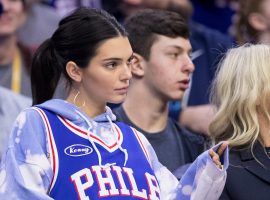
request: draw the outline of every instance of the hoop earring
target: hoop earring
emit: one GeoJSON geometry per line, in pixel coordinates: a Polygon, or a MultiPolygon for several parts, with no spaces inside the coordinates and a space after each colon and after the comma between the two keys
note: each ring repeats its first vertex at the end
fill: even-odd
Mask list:
{"type": "Polygon", "coordinates": [[[83,101],[83,104],[79,106],[79,105],[76,104],[77,99],[80,93],[79,89],[73,100],[73,102],[76,106],[80,108],[84,106],[85,106],[85,101],[83,101]]]}

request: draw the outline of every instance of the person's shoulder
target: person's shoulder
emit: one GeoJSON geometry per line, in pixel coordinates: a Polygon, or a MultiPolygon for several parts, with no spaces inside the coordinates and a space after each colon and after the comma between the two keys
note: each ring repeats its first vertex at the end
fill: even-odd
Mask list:
{"type": "Polygon", "coordinates": [[[41,144],[44,148],[45,150],[46,144],[46,137],[44,133],[46,133],[46,129],[45,124],[41,116],[34,107],[29,107],[20,112],[13,124],[10,136],[8,140],[8,143],[9,147],[14,147],[19,148],[17,144],[21,147],[29,148],[29,145],[34,148],[39,145],[41,144]],[[31,143],[29,143],[29,138],[31,138],[31,143]],[[38,143],[39,144],[34,144],[34,143],[38,143]]]}
{"type": "Polygon", "coordinates": [[[16,119],[16,121],[15,125],[19,123],[21,123],[22,120],[24,122],[22,123],[28,124],[30,127],[35,124],[35,125],[38,124],[43,123],[44,119],[43,121],[42,113],[34,106],[30,107],[28,107],[22,110],[19,114],[16,119]]]}
{"type": "Polygon", "coordinates": [[[8,89],[1,87],[0,88],[0,100],[1,102],[5,102],[5,107],[11,109],[15,109],[19,111],[23,110],[25,108],[30,107],[31,103],[31,99],[22,95],[14,93],[14,92],[8,89]],[[10,106],[12,107],[9,107],[10,106]]]}
{"type": "Polygon", "coordinates": [[[231,165],[229,166],[234,166],[241,165],[242,161],[243,156],[244,157],[247,157],[247,159],[251,159],[247,149],[243,150],[239,150],[239,149],[232,148],[231,150],[230,148],[229,160],[230,158],[230,163],[231,165]]]}

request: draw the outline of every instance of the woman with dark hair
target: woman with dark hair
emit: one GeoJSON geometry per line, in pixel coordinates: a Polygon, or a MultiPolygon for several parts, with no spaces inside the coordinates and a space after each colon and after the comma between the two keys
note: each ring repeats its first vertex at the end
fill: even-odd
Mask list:
{"type": "Polygon", "coordinates": [[[0,198],[5,199],[154,199],[175,199],[177,195],[188,198],[199,189],[209,184],[210,190],[202,190],[206,196],[218,187],[220,193],[220,185],[212,186],[218,178],[224,184],[226,174],[225,170],[220,170],[217,166],[221,167],[219,157],[226,148],[226,144],[220,147],[217,154],[212,150],[203,154],[193,169],[201,171],[195,179],[208,180],[205,184],[197,183],[193,186],[195,176],[193,171],[188,172],[194,176],[190,179],[184,179],[188,185],[182,185],[183,189],[179,189],[179,184],[175,177],[163,166],[159,163],[151,146],[141,133],[122,123],[115,123],[115,117],[105,103],[119,103],[123,101],[127,93],[131,72],[130,68],[133,61],[133,53],[126,32],[116,20],[105,12],[81,8],[62,20],[52,37],[43,43],[35,54],[31,71],[31,80],[33,95],[33,107],[22,112],[16,120],[1,167],[0,180],[0,198]],[[51,99],[58,82],[62,74],[67,81],[69,88],[67,100],[51,99]],[[208,169],[213,170],[209,179],[208,169]],[[210,164],[205,162],[210,159],[210,164]]]}

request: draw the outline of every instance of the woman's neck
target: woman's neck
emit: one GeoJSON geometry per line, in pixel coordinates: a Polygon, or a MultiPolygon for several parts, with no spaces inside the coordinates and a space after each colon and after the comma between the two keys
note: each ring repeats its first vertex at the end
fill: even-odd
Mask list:
{"type": "Polygon", "coordinates": [[[0,37],[0,65],[5,65],[11,63],[14,57],[15,53],[17,49],[17,41],[16,36],[13,35],[11,36],[0,37]]]}
{"type": "Polygon", "coordinates": [[[85,96],[85,93],[78,90],[71,90],[66,100],[70,103],[71,103],[77,106],[91,118],[93,118],[105,112],[106,103],[101,103],[98,101],[96,101],[93,99],[88,98],[86,94],[85,96]]]}

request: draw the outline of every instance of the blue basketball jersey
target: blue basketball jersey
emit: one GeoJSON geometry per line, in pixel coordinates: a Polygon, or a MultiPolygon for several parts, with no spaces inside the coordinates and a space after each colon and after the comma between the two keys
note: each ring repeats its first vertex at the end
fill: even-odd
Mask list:
{"type": "MultiPolygon", "coordinates": [[[[79,199],[83,200],[108,199],[116,200],[127,199],[147,199],[151,200],[160,199],[160,191],[158,183],[150,164],[146,149],[144,147],[136,130],[122,123],[114,123],[114,135],[118,142],[112,143],[106,142],[92,133],[87,131],[67,120],[45,109],[35,108],[41,116],[45,125],[48,140],[49,154],[48,156],[50,160],[54,174],[48,194],[54,199],[58,200],[79,199]],[[125,165],[125,154],[119,148],[120,144],[122,148],[127,150],[128,158],[125,165]],[[99,158],[101,158],[101,164],[104,165],[108,163],[113,164],[104,168],[99,163],[99,158]],[[97,156],[100,152],[100,157],[97,156]]],[[[109,137],[113,137],[112,133],[108,132],[109,137]]]]}

